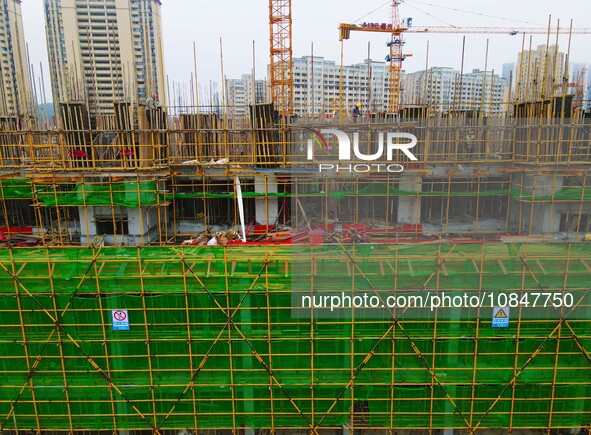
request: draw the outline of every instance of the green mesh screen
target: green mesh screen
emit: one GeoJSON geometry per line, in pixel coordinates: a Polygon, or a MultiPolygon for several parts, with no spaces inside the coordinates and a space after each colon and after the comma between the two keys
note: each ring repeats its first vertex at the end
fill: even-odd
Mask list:
{"type": "MultiPolygon", "coordinates": [[[[131,182],[125,183],[98,184],[88,183],[76,185],[69,191],[55,191],[51,185],[36,185],[37,195],[40,202],[48,206],[76,206],[80,205],[138,207],[140,205],[151,205],[175,198],[235,198],[235,193],[199,192],[179,192],[172,194],[163,194],[157,191],[156,183],[150,182],[139,183],[131,182]]],[[[475,191],[413,191],[396,188],[387,184],[379,183],[364,187],[356,191],[338,191],[303,193],[299,193],[298,197],[325,196],[341,199],[350,196],[382,196],[386,195],[397,196],[490,196],[509,195],[514,198],[526,201],[535,199],[537,201],[562,200],[591,200],[591,188],[571,187],[559,189],[552,195],[540,195],[526,194],[514,189],[495,189],[475,191]]],[[[31,183],[29,179],[6,179],[0,181],[0,193],[6,199],[31,199],[33,195],[31,183]]],[[[258,192],[242,192],[243,197],[290,197],[294,194],[288,192],[262,193],[258,192]]]]}
{"type": "Polygon", "coordinates": [[[0,251],[0,421],[2,429],[103,430],[210,428],[339,428],[346,424],[378,428],[542,428],[579,427],[591,421],[591,368],[589,360],[591,321],[580,316],[566,319],[521,319],[515,313],[508,329],[491,328],[490,315],[472,319],[403,319],[397,323],[358,315],[337,319],[303,319],[292,316],[291,282],[293,270],[317,262],[308,275],[312,281],[329,262],[343,265],[339,279],[344,283],[361,279],[361,273],[395,290],[410,287],[429,289],[474,288],[531,290],[545,288],[587,291],[591,272],[591,244],[541,244],[520,245],[492,244],[438,245],[426,244],[308,247],[306,254],[290,246],[222,247],[69,248],[58,249],[20,248],[0,251]],[[127,310],[131,329],[119,332],[112,329],[112,310],[127,310]],[[441,257],[445,257],[446,271],[436,267],[441,257]],[[349,270],[344,266],[348,258],[356,263],[349,270]]]}

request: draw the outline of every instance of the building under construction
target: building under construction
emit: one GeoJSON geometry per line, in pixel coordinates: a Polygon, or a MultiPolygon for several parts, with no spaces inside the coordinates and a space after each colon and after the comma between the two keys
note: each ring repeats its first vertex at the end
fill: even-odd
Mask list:
{"type": "Polygon", "coordinates": [[[82,105],[62,106],[64,129],[50,132],[3,130],[1,140],[2,177],[0,191],[3,218],[0,275],[1,344],[0,423],[3,431],[150,431],[154,432],[219,430],[300,433],[414,429],[423,431],[499,429],[582,430],[591,422],[591,362],[587,295],[591,270],[591,246],[583,241],[591,226],[589,118],[569,108],[567,97],[512,107],[515,117],[480,117],[477,112],[404,114],[400,119],[299,119],[286,124],[266,105],[257,105],[240,121],[197,109],[175,118],[159,107],[142,114],[153,128],[127,128],[130,106],[119,106],[116,130],[96,132],[85,128],[82,105]],[[394,295],[451,292],[549,292],[573,297],[569,306],[531,316],[525,307],[511,308],[508,328],[491,328],[493,303],[462,314],[432,312],[427,319],[404,309],[376,317],[361,309],[341,310],[336,317],[297,314],[297,293],[315,291],[387,291],[394,295]],[[395,149],[393,159],[404,166],[403,172],[383,172],[318,171],[318,161],[326,167],[339,165],[336,139],[325,134],[326,143],[310,163],[305,154],[314,133],[329,127],[356,135],[364,155],[376,150],[380,131],[414,133],[416,162],[395,149]]]}
{"type": "MultiPolygon", "coordinates": [[[[506,111],[484,110],[484,101],[442,111],[427,103],[398,107],[400,88],[394,110],[354,117],[345,115],[342,101],[339,116],[293,117],[288,110],[289,90],[273,94],[274,103],[252,105],[247,112],[229,107],[163,107],[157,103],[115,102],[108,122],[91,123],[88,103],[68,102],[58,105],[59,130],[35,131],[5,122],[0,133],[0,317],[0,433],[216,434],[324,433],[328,434],[589,433],[591,421],[591,200],[591,119],[575,96],[538,94],[504,103],[506,111]],[[417,139],[412,149],[392,143],[395,134],[417,139]],[[445,296],[463,298],[463,303],[444,306],[445,296]],[[343,150],[342,137],[352,138],[352,149],[343,150]],[[347,151],[366,160],[342,160],[347,151]],[[364,297],[377,304],[356,305],[364,297]],[[326,304],[339,296],[339,307],[326,304]]],[[[392,28],[392,60],[403,58],[392,28]]],[[[285,77],[290,60],[283,57],[277,65],[285,77]]],[[[272,64],[270,85],[280,83],[272,64]]]]}

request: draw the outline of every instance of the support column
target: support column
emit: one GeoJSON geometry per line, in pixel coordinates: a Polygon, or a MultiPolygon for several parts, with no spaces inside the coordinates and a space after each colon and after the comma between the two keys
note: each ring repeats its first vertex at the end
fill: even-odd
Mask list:
{"type": "Polygon", "coordinates": [[[80,240],[82,246],[92,243],[97,235],[103,236],[105,245],[110,246],[115,245],[130,245],[132,246],[146,244],[155,240],[159,237],[158,230],[158,216],[157,209],[153,207],[147,208],[125,208],[123,209],[127,216],[128,234],[124,235],[118,232],[116,238],[113,234],[113,232],[110,228],[106,233],[97,234],[96,216],[107,216],[110,218],[112,214],[110,207],[98,207],[90,206],[84,207],[78,206],[80,222],[80,240]]]}
{"type": "Polygon", "coordinates": [[[519,191],[522,189],[522,193],[526,198],[522,201],[512,201],[511,206],[512,211],[511,215],[512,221],[510,227],[519,229],[526,234],[542,234],[546,235],[558,232],[560,227],[561,209],[565,208],[566,204],[562,203],[555,203],[547,201],[538,201],[544,197],[552,197],[557,191],[563,187],[564,177],[559,176],[525,175],[519,177],[515,177],[515,181],[520,182],[522,186],[516,185],[512,186],[512,190],[519,191]],[[518,218],[520,213],[521,219],[518,218]],[[514,221],[516,218],[518,222],[514,221]]]}
{"type": "Polygon", "coordinates": [[[95,238],[97,234],[96,231],[96,225],[94,217],[95,215],[95,208],[90,206],[86,207],[80,206],[78,208],[80,224],[80,242],[82,246],[89,245],[95,238]]]}
{"type": "Polygon", "coordinates": [[[126,237],[127,244],[134,245],[142,245],[142,238],[144,244],[145,244],[157,239],[158,235],[158,216],[156,208],[152,207],[148,208],[141,207],[143,208],[127,208],[128,224],[128,234],[126,237]]]}
{"type": "MultiPolygon", "coordinates": [[[[398,214],[397,219],[398,223],[416,224],[420,224],[420,213],[421,209],[420,196],[416,195],[411,196],[398,196],[398,214]]],[[[420,192],[422,188],[422,177],[419,175],[409,175],[403,174],[400,179],[399,188],[404,191],[409,191],[420,192]]]]}
{"type": "Polygon", "coordinates": [[[255,202],[256,220],[259,225],[275,225],[278,217],[278,197],[268,197],[268,193],[277,193],[278,189],[277,178],[274,176],[254,176],[255,188],[255,192],[265,194],[265,197],[256,197],[255,202]]]}

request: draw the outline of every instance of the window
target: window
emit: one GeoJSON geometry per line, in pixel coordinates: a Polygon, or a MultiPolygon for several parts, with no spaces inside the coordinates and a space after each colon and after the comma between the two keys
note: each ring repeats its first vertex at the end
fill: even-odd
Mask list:
{"type": "Polygon", "coordinates": [[[572,232],[576,231],[581,232],[589,232],[591,229],[591,215],[587,213],[580,214],[580,216],[578,212],[567,212],[561,214],[560,224],[559,231],[564,232],[572,232]]]}
{"type": "Polygon", "coordinates": [[[114,234],[122,234],[126,235],[129,234],[128,223],[127,216],[115,216],[115,222],[112,216],[95,216],[96,230],[97,235],[114,234]]]}

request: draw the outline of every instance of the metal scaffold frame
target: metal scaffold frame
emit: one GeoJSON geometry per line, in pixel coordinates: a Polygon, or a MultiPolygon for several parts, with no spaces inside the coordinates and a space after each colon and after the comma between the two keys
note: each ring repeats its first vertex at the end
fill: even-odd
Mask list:
{"type": "Polygon", "coordinates": [[[236,168],[231,171],[212,175],[161,174],[126,176],[99,174],[95,177],[35,175],[31,178],[6,178],[0,180],[1,221],[0,231],[6,235],[23,233],[36,236],[41,244],[52,246],[96,244],[101,235],[110,237],[106,244],[118,245],[177,244],[198,234],[210,235],[220,230],[233,229],[238,225],[241,205],[248,234],[260,236],[280,229],[284,232],[311,230],[310,224],[329,235],[338,228],[364,228],[376,243],[389,243],[405,237],[462,237],[495,240],[507,236],[534,235],[550,237],[560,234],[570,240],[579,240],[591,230],[591,215],[589,181],[584,170],[554,170],[550,175],[510,170],[480,171],[467,174],[452,166],[448,171],[434,174],[428,169],[412,169],[404,173],[367,177],[337,176],[281,172],[276,174],[236,168]],[[235,185],[235,178],[241,179],[240,196],[235,185]],[[129,219],[136,219],[133,232],[129,219]]]}
{"type": "MultiPolygon", "coordinates": [[[[99,85],[70,80],[67,99],[55,96],[55,117],[2,116],[0,126],[0,435],[60,435],[82,433],[125,435],[270,434],[455,433],[591,433],[591,134],[583,68],[576,84],[570,82],[571,36],[591,33],[590,29],[548,25],[548,29],[416,26],[398,13],[401,0],[390,0],[389,23],[364,23],[340,24],[340,64],[314,54],[293,60],[291,0],[269,0],[269,84],[257,78],[254,40],[251,73],[237,80],[226,79],[220,38],[221,87],[199,84],[196,44],[190,86],[159,77],[119,68],[118,101],[93,102],[99,85]],[[429,49],[454,57],[449,38],[427,41],[424,70],[407,75],[401,69],[406,56],[405,37],[420,34],[520,34],[521,52],[507,82],[489,67],[489,40],[483,48],[484,69],[465,73],[467,39],[462,42],[460,71],[429,64],[429,49]],[[344,42],[352,32],[386,33],[389,41],[374,61],[369,41],[364,63],[345,65],[344,42]],[[545,46],[526,48],[526,35],[546,34],[545,46]],[[146,95],[133,91],[135,78],[146,95]],[[567,55],[558,50],[567,36],[567,55]]],[[[163,69],[161,55],[153,50],[146,58],[150,68],[163,69]]],[[[79,67],[91,73],[93,61],[82,60],[79,67]]]]}
{"type": "Polygon", "coordinates": [[[290,114],[293,110],[293,73],[292,50],[292,9],[290,0],[269,0],[270,49],[270,79],[271,99],[275,104],[275,109],[284,117],[290,114]]]}
{"type": "MultiPolygon", "coordinates": [[[[270,105],[257,105],[252,117],[243,122],[224,118],[220,115],[208,113],[186,114],[177,119],[172,115],[167,123],[170,127],[153,130],[106,130],[96,131],[85,129],[46,131],[4,130],[0,132],[0,167],[5,170],[22,171],[91,173],[95,172],[148,173],[191,164],[206,168],[211,166],[229,169],[238,165],[250,167],[305,166],[310,164],[306,159],[305,144],[314,132],[326,128],[337,128],[347,133],[359,131],[361,145],[369,151],[374,149],[380,132],[387,131],[413,133],[418,139],[418,145],[412,150],[423,165],[473,162],[502,163],[513,165],[582,165],[591,158],[589,146],[589,122],[587,118],[543,118],[536,115],[535,104],[523,106],[523,118],[505,118],[498,116],[481,117],[477,112],[462,112],[452,116],[432,115],[408,119],[396,124],[375,114],[363,117],[358,123],[350,119],[320,118],[295,120],[288,129],[278,129],[270,105]]],[[[338,163],[337,138],[326,135],[327,148],[322,154],[323,163],[338,163]]],[[[408,161],[402,153],[396,152],[396,160],[403,163],[408,161]]],[[[545,111],[552,110],[549,103],[544,105],[545,111]]]]}
{"type": "Polygon", "coordinates": [[[490,244],[360,245],[224,248],[215,247],[15,249],[0,251],[0,298],[2,358],[0,364],[0,429],[5,430],[118,430],[147,429],[159,434],[166,430],[249,427],[270,429],[307,428],[312,434],[330,428],[365,428],[464,429],[470,433],[483,428],[533,429],[580,428],[591,420],[590,346],[588,283],[591,260],[589,244],[490,244]],[[389,319],[374,318],[352,308],[333,318],[294,317],[300,285],[308,281],[313,288],[328,280],[340,282],[333,290],[375,291],[388,285],[394,295],[440,292],[451,289],[530,292],[536,290],[574,293],[574,305],[553,318],[528,318],[522,310],[513,311],[508,329],[492,329],[489,305],[461,319],[447,318],[436,309],[431,320],[412,318],[407,310],[397,309],[389,319]],[[113,329],[112,312],[125,309],[129,319],[129,331],[113,329]]]}

